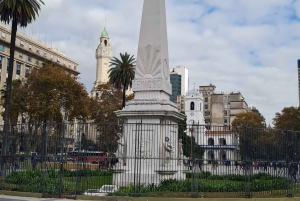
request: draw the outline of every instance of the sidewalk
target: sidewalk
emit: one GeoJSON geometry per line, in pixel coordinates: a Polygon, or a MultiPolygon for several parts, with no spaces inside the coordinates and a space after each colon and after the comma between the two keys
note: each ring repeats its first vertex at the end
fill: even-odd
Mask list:
{"type": "Polygon", "coordinates": [[[70,201],[70,199],[65,199],[49,198],[39,198],[27,197],[11,196],[4,195],[0,195],[0,201],[70,201]]]}

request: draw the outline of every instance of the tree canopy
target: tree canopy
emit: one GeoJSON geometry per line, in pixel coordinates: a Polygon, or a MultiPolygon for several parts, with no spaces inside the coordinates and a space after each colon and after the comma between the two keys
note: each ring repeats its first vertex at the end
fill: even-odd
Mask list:
{"type": "Polygon", "coordinates": [[[73,120],[74,118],[81,119],[88,117],[88,106],[89,102],[88,95],[83,84],[79,83],[76,79],[62,68],[58,67],[54,67],[50,64],[45,64],[43,67],[33,68],[27,77],[26,81],[22,84],[18,80],[16,87],[13,87],[12,94],[12,103],[11,114],[17,114],[12,116],[14,117],[19,115],[22,113],[27,113],[30,122],[41,122],[46,120],[49,121],[62,122],[63,118],[63,114],[67,114],[69,120],[73,120]],[[13,107],[14,103],[20,103],[21,108],[13,107]]]}
{"type": "Polygon", "coordinates": [[[296,131],[300,131],[300,107],[285,107],[281,112],[277,112],[275,118],[273,118],[273,123],[276,129],[289,130],[296,131]]]}
{"type": "Polygon", "coordinates": [[[267,130],[266,131],[266,126],[264,117],[259,115],[254,112],[244,112],[236,115],[236,116],[232,123],[233,131],[237,137],[239,142],[240,152],[242,159],[250,158],[261,159],[265,159],[269,160],[271,151],[273,150],[274,144],[275,135],[267,130]]]}

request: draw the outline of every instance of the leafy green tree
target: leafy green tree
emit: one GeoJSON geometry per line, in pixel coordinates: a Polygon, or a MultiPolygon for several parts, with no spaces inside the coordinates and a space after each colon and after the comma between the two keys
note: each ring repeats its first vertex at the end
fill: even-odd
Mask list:
{"type": "Polygon", "coordinates": [[[192,128],[193,127],[188,128],[187,124],[186,123],[186,117],[185,119],[179,122],[178,125],[178,139],[182,139],[183,145],[183,152],[184,156],[189,157],[196,158],[200,159],[203,158],[204,150],[202,147],[195,142],[195,138],[193,137],[191,137],[186,134],[187,130],[188,129],[196,129],[197,125],[196,125],[192,128]]]}
{"type": "Polygon", "coordinates": [[[6,155],[7,151],[6,143],[7,139],[9,121],[11,97],[12,79],[14,59],[15,45],[17,29],[17,26],[26,27],[30,23],[35,20],[38,13],[40,9],[40,5],[45,3],[41,0],[0,0],[0,20],[6,23],[12,22],[11,38],[10,49],[10,61],[8,71],[7,85],[6,94],[5,108],[4,119],[4,135],[2,151],[2,155],[6,155]]]}
{"type": "Polygon", "coordinates": [[[110,63],[110,67],[111,67],[108,72],[109,73],[109,77],[110,83],[112,83],[113,84],[115,88],[119,89],[123,88],[123,92],[122,107],[123,109],[125,107],[126,95],[126,89],[127,89],[132,86],[132,81],[134,78],[135,74],[134,70],[136,61],[133,55],[132,56],[126,52],[125,53],[125,54],[120,53],[120,59],[113,57],[110,63]]]}

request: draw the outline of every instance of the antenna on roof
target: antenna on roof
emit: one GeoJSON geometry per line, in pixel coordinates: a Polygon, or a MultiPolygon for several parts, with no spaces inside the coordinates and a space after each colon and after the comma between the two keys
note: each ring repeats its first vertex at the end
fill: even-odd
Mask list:
{"type": "Polygon", "coordinates": [[[45,40],[45,45],[46,43],[46,38],[47,34],[47,30],[46,28],[45,40]]]}

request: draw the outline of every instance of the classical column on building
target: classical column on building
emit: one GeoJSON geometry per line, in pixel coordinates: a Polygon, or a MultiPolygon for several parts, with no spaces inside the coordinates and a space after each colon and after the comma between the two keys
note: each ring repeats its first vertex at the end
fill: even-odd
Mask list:
{"type": "Polygon", "coordinates": [[[116,112],[117,116],[125,123],[122,130],[125,144],[124,156],[126,159],[126,163],[116,165],[114,169],[113,183],[120,186],[125,186],[137,182],[145,184],[158,184],[161,180],[178,177],[184,178],[185,174],[180,173],[184,168],[182,163],[178,163],[179,156],[178,147],[179,144],[177,124],[180,120],[184,119],[185,115],[179,113],[175,104],[169,100],[172,89],[170,82],[169,64],[166,17],[165,0],[144,0],[144,5],[141,23],[139,43],[138,47],[136,73],[133,82],[134,99],[126,104],[126,107],[116,112]]]}

